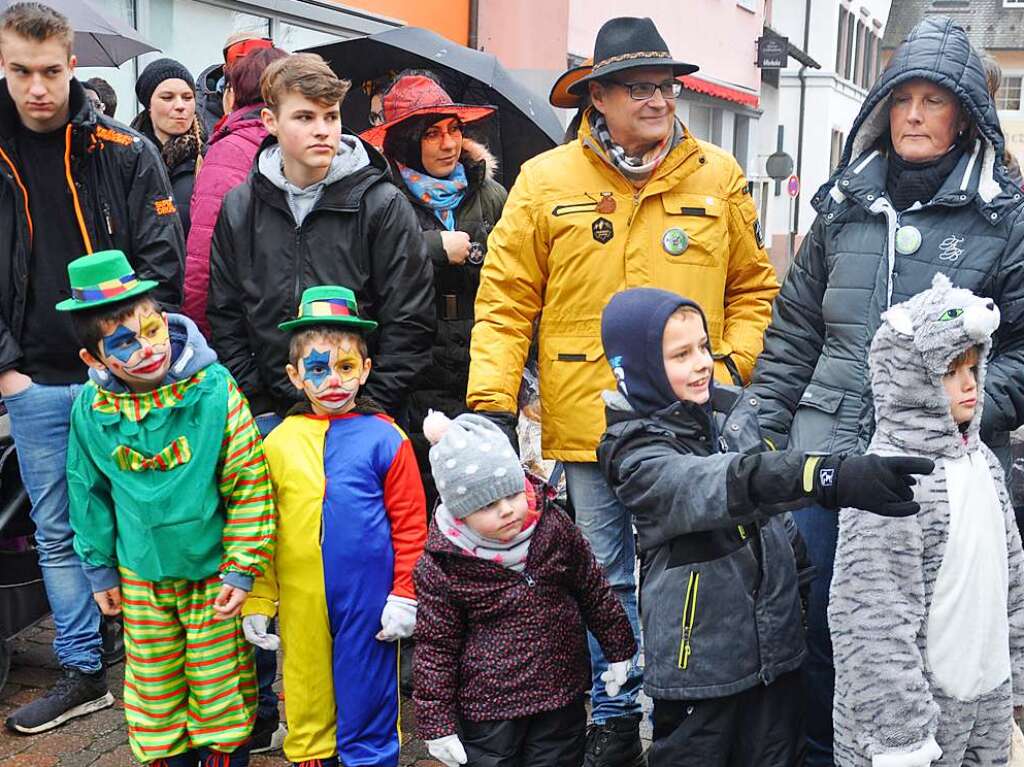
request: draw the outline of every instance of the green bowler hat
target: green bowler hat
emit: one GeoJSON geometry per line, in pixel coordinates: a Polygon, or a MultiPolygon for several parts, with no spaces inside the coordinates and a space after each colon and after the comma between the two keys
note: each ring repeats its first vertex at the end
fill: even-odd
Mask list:
{"type": "Polygon", "coordinates": [[[138,279],[123,252],[119,250],[106,250],[80,257],[67,265],[72,297],[56,304],[56,309],[60,311],[72,311],[94,308],[147,292],[159,284],[155,281],[138,279]]]}
{"type": "Polygon", "coordinates": [[[297,318],[278,325],[279,329],[288,331],[310,325],[328,325],[347,326],[353,329],[368,331],[377,328],[378,322],[359,318],[357,303],[353,291],[341,286],[323,285],[308,288],[303,292],[297,318]]]}

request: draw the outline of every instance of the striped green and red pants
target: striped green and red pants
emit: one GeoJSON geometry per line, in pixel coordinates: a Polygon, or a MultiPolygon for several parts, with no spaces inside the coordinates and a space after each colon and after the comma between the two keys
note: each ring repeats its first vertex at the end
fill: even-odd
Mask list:
{"type": "Polygon", "coordinates": [[[249,739],[255,717],[257,690],[251,648],[244,639],[239,618],[221,621],[215,620],[212,605],[223,583],[217,573],[201,581],[167,579],[156,582],[143,580],[130,570],[120,567],[126,655],[124,702],[130,744],[136,758],[145,763],[203,747],[226,753],[233,751],[249,739]]]}

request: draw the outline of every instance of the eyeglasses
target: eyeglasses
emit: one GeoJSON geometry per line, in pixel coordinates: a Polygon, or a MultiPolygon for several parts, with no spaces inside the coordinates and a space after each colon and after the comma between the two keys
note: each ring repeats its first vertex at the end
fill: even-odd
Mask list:
{"type": "Polygon", "coordinates": [[[441,142],[444,135],[446,135],[451,138],[456,139],[461,138],[463,134],[463,126],[458,123],[454,123],[445,130],[437,126],[433,126],[427,129],[422,135],[422,140],[428,143],[436,144],[441,142]]]}
{"type": "Polygon", "coordinates": [[[683,85],[677,80],[668,80],[660,83],[646,82],[635,82],[627,83],[609,79],[605,83],[616,85],[627,89],[632,100],[645,101],[654,97],[656,91],[660,90],[664,100],[674,99],[680,95],[683,85]]]}

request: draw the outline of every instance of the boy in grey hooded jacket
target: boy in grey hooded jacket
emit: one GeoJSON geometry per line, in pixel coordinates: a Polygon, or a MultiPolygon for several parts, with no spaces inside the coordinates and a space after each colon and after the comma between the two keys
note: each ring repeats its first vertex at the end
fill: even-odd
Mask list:
{"type": "Polygon", "coordinates": [[[931,288],[888,310],[872,343],[869,358],[876,422],[869,452],[883,456],[910,452],[934,459],[938,470],[921,480],[914,494],[922,509],[918,515],[888,521],[844,509],[840,514],[838,543],[828,611],[836,671],[834,706],[835,762],[838,767],[925,767],[1005,764],[1009,748],[1013,703],[1024,703],[1024,555],[998,460],[979,438],[985,392],[985,362],[1000,315],[993,301],[954,287],[941,272],[934,277],[931,288]],[[967,375],[966,383],[957,389],[955,377],[967,375]]]}
{"type": "Polygon", "coordinates": [[[805,655],[799,603],[797,567],[790,537],[797,534],[785,510],[815,501],[828,508],[850,505],[889,515],[914,514],[910,474],[931,470],[931,461],[905,457],[831,456],[766,451],[757,424],[758,399],[740,389],[714,384],[706,321],[698,305],[672,292],[638,287],[614,295],[602,314],[602,342],[619,389],[605,394],[607,427],[597,453],[610,486],[632,515],[646,562],[641,583],[645,658],[644,689],[654,700],[654,741],[648,755],[650,767],[790,767],[801,762],[803,704],[798,669],[805,655]]]}

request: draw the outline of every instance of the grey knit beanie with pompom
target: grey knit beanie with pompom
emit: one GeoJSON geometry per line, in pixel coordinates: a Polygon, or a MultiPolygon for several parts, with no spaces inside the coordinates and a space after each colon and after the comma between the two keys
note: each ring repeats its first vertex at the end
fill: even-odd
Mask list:
{"type": "Polygon", "coordinates": [[[443,504],[454,518],[461,519],[505,497],[525,491],[525,475],[518,457],[503,432],[484,416],[471,413],[462,414],[451,420],[442,413],[433,410],[423,422],[423,431],[432,444],[429,454],[432,473],[443,504]]]}

